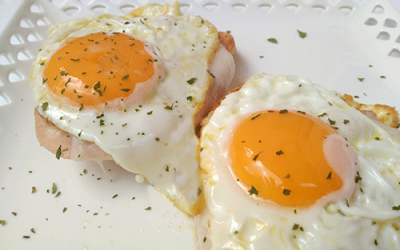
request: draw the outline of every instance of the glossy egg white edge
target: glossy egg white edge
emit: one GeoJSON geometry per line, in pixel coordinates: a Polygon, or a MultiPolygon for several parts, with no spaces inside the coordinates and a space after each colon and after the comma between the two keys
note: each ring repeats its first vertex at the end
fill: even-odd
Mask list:
{"type": "MultiPolygon", "coordinates": [[[[197,218],[204,231],[200,231],[199,240],[203,239],[202,232],[213,244],[213,249],[258,249],[267,243],[271,249],[281,248],[290,249],[316,249],[321,248],[328,249],[360,247],[371,248],[376,247],[374,239],[385,249],[398,249],[399,242],[400,213],[397,208],[400,204],[399,166],[400,162],[400,144],[384,130],[355,109],[349,106],[335,93],[305,79],[293,76],[278,76],[263,74],[247,79],[244,86],[238,91],[228,95],[214,112],[208,123],[203,129],[201,143],[201,167],[205,172],[204,180],[205,186],[204,195],[209,209],[204,216],[197,218]],[[320,118],[323,122],[330,124],[327,118],[336,121],[337,131],[357,151],[357,162],[360,176],[349,199],[340,198],[335,201],[318,203],[308,209],[290,209],[280,208],[266,201],[255,200],[241,189],[232,176],[227,158],[227,149],[231,133],[241,117],[266,109],[287,109],[300,110],[315,116],[325,113],[328,115],[320,118]],[[300,225],[304,230],[292,230],[295,224],[300,225]],[[210,234],[207,234],[207,223],[211,223],[210,234]],[[346,124],[341,121],[345,119],[350,121],[346,124]]],[[[355,177],[350,179],[355,182],[355,177]]]]}

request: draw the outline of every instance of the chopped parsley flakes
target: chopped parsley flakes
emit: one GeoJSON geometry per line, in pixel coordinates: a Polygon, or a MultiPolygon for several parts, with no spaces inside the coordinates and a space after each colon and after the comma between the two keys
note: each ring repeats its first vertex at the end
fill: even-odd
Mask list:
{"type": "Polygon", "coordinates": [[[56,153],[56,158],[59,159],[60,159],[61,155],[61,151],[62,153],[61,149],[61,145],[60,145],[57,150],[56,153]]]}
{"type": "Polygon", "coordinates": [[[267,38],[268,42],[276,44],[278,44],[278,43],[277,39],[273,38],[269,38],[268,40],[267,38]]]}
{"type": "Polygon", "coordinates": [[[298,34],[299,34],[300,38],[304,38],[308,35],[307,34],[306,32],[303,32],[299,30],[297,30],[298,34]]]}
{"type": "Polygon", "coordinates": [[[285,190],[284,188],[283,193],[285,196],[290,195],[291,191],[292,190],[286,189],[285,190]]]}
{"type": "Polygon", "coordinates": [[[192,78],[188,80],[187,79],[187,83],[191,85],[195,83],[197,80],[197,78],[192,78]]]}
{"type": "Polygon", "coordinates": [[[258,191],[253,185],[249,191],[248,191],[251,196],[253,194],[258,195],[259,192],[258,191]]]}

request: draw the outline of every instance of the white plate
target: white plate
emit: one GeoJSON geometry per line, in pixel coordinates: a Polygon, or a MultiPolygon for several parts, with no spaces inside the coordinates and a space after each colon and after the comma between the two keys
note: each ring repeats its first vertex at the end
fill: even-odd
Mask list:
{"type": "MultiPolygon", "coordinates": [[[[101,12],[123,15],[136,7],[156,1],[110,0],[3,0],[0,4],[1,19],[0,24],[0,200],[0,219],[7,223],[0,226],[0,247],[6,249],[195,249],[193,222],[168,203],[149,185],[136,183],[133,175],[108,162],[106,174],[94,162],[75,162],[67,160],[58,160],[37,142],[34,131],[33,110],[27,78],[32,59],[45,38],[50,24],[60,21],[101,12]],[[52,194],[52,184],[55,183],[61,195],[52,194]],[[32,194],[32,187],[36,187],[36,192],[32,194]]],[[[181,0],[182,10],[185,14],[200,15],[212,22],[222,31],[230,31],[235,38],[238,52],[235,84],[242,82],[246,77],[263,72],[279,74],[293,74],[308,78],[330,89],[360,96],[359,101],[367,103],[383,103],[399,107],[400,79],[400,16],[396,8],[400,9],[400,2],[393,0],[394,6],[385,0],[365,1],[336,0],[280,1],[266,0],[198,1],[181,0]],[[299,36],[298,30],[308,34],[304,39],[299,36]],[[278,44],[268,42],[269,38],[276,38],[278,44]]]]}

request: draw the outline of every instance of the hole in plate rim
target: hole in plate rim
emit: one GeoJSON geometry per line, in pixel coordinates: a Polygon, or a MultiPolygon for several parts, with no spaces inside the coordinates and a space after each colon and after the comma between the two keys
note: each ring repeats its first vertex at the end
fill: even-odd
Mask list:
{"type": "Polygon", "coordinates": [[[324,13],[327,9],[327,7],[323,5],[317,4],[318,5],[313,5],[311,8],[315,11],[320,14],[324,13]]]}
{"type": "Polygon", "coordinates": [[[349,15],[353,12],[354,8],[351,6],[345,5],[343,6],[342,6],[338,8],[341,13],[345,15],[349,15]]]}
{"type": "Polygon", "coordinates": [[[384,8],[379,4],[377,5],[373,8],[372,13],[381,14],[385,13],[384,12],[384,8]]]}
{"type": "Polygon", "coordinates": [[[31,5],[29,9],[31,13],[36,13],[36,14],[40,13],[44,13],[42,12],[44,11],[42,6],[38,3],[35,3],[31,4],[31,5]]]}
{"type": "Polygon", "coordinates": [[[394,48],[389,52],[388,56],[394,57],[396,58],[400,58],[400,50],[396,48],[394,48]]]}
{"type": "Polygon", "coordinates": [[[376,38],[380,40],[386,40],[384,41],[389,40],[390,40],[390,35],[389,33],[385,31],[381,31],[377,36],[376,38]]]}
{"type": "Polygon", "coordinates": [[[375,18],[371,17],[367,19],[364,23],[365,25],[370,26],[374,26],[378,24],[378,22],[375,18]]]}
{"type": "Polygon", "coordinates": [[[29,32],[26,38],[28,42],[37,42],[43,40],[41,36],[36,32],[29,32]]]}
{"type": "Polygon", "coordinates": [[[397,22],[394,20],[390,18],[386,18],[388,19],[385,19],[384,23],[384,27],[391,28],[396,28],[397,26],[397,22]]]}
{"type": "Polygon", "coordinates": [[[31,20],[30,18],[22,18],[20,21],[20,27],[24,29],[29,28],[33,28],[34,26],[34,25],[31,20]]]}
{"type": "Polygon", "coordinates": [[[121,5],[119,8],[124,14],[128,14],[132,11],[138,8],[138,7],[132,4],[124,4],[125,5],[121,5]]]}
{"type": "Polygon", "coordinates": [[[218,10],[216,9],[219,9],[220,5],[216,3],[212,2],[208,2],[204,4],[203,7],[206,10],[212,13],[218,10]]]}
{"type": "Polygon", "coordinates": [[[180,3],[180,10],[182,14],[186,14],[187,13],[191,10],[192,6],[192,5],[186,3],[182,3],[181,5],[180,3]]]}
{"type": "Polygon", "coordinates": [[[9,41],[11,45],[20,45],[25,44],[25,41],[22,36],[18,33],[13,33],[10,37],[9,41]]]}
{"type": "Polygon", "coordinates": [[[7,76],[8,81],[12,83],[19,82],[25,80],[25,76],[18,70],[16,69],[14,69],[8,73],[8,78],[7,76]]]}
{"type": "Polygon", "coordinates": [[[12,56],[8,53],[0,53],[0,65],[4,66],[9,65],[15,64],[15,62],[12,56]]]}
{"type": "Polygon", "coordinates": [[[25,61],[33,59],[33,56],[28,50],[24,49],[20,49],[22,50],[18,51],[17,56],[17,60],[21,61],[25,61]]]}
{"type": "Polygon", "coordinates": [[[287,4],[284,6],[286,10],[290,11],[291,12],[296,12],[300,7],[298,4],[294,3],[291,3],[287,4]]]}
{"type": "Polygon", "coordinates": [[[36,25],[41,27],[45,26],[49,26],[51,24],[49,20],[45,17],[38,17],[40,18],[36,19],[36,25]]]}
{"type": "Polygon", "coordinates": [[[262,3],[258,5],[258,8],[262,11],[266,13],[270,13],[273,8],[274,7],[270,4],[266,3],[262,3]]]}
{"type": "Polygon", "coordinates": [[[240,13],[245,11],[247,9],[247,5],[242,3],[235,3],[231,5],[234,10],[240,13]]]}
{"type": "Polygon", "coordinates": [[[69,5],[62,9],[63,12],[69,16],[72,16],[79,12],[82,9],[78,6],[74,5],[69,5]]]}
{"type": "Polygon", "coordinates": [[[11,103],[12,103],[12,102],[11,98],[5,93],[6,92],[0,91],[0,107],[7,105],[11,103]]]}

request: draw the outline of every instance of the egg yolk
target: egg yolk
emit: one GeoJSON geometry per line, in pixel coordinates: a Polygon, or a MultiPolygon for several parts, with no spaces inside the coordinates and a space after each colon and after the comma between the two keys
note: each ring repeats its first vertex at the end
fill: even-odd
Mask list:
{"type": "Polygon", "coordinates": [[[153,64],[155,59],[145,50],[145,44],[132,36],[122,33],[107,33],[95,33],[80,37],[75,37],[66,39],[65,44],[57,51],[52,56],[43,73],[43,82],[46,82],[51,91],[58,97],[65,97],[69,99],[73,105],[77,106],[81,105],[90,106],[94,106],[106,103],[117,98],[125,98],[132,94],[135,89],[136,84],[143,82],[151,78],[154,73],[154,68],[153,64]]]}
{"type": "MultiPolygon", "coordinates": [[[[289,207],[305,207],[313,204],[322,197],[341,188],[344,182],[329,164],[324,154],[323,147],[324,142],[329,135],[337,132],[331,126],[312,116],[299,111],[277,110],[269,110],[255,113],[241,121],[233,132],[229,154],[231,171],[240,185],[251,195],[253,194],[264,199],[271,200],[281,205],[289,207]]],[[[342,155],[335,155],[336,158],[342,155]]]]}

